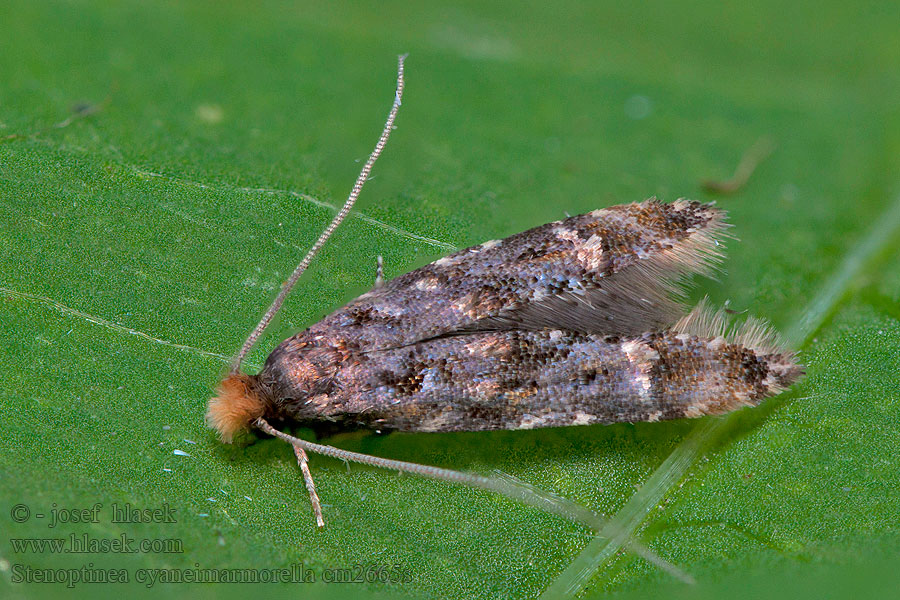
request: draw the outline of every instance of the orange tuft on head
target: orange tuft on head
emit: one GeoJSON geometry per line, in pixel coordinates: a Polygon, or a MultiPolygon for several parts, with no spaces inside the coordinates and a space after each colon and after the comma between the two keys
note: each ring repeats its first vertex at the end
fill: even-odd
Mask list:
{"type": "Polygon", "coordinates": [[[220,438],[227,443],[231,442],[234,434],[249,427],[252,422],[265,414],[265,404],[259,393],[255,384],[256,378],[242,373],[236,373],[228,376],[220,384],[217,390],[217,395],[209,401],[206,419],[208,424],[219,432],[220,438]]]}

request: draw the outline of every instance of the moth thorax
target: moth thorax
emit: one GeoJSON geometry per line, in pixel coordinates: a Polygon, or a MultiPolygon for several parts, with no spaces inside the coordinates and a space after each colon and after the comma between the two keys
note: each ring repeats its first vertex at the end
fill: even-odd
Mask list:
{"type": "Polygon", "coordinates": [[[217,388],[217,394],[209,402],[207,413],[207,422],[218,431],[221,439],[225,442],[231,442],[235,434],[242,430],[248,429],[253,422],[264,415],[266,408],[266,403],[260,393],[258,377],[241,373],[233,373],[224,379],[217,388]]]}

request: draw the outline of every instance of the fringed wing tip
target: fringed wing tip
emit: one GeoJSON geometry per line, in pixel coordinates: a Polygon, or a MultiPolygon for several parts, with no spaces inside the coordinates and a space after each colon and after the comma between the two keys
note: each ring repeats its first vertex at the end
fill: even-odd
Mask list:
{"type": "Polygon", "coordinates": [[[251,423],[264,414],[265,404],[258,392],[255,385],[255,377],[241,373],[228,375],[218,386],[216,396],[210,399],[207,410],[206,419],[209,426],[217,430],[222,441],[227,443],[231,442],[235,434],[242,430],[247,429],[251,423]]]}
{"type": "Polygon", "coordinates": [[[729,331],[729,317],[723,308],[715,309],[709,303],[708,298],[704,298],[690,313],[686,315],[672,327],[675,332],[709,339],[722,338],[729,344],[738,345],[751,350],[767,367],[768,373],[763,383],[771,396],[777,395],[798,381],[805,373],[805,367],[797,361],[796,353],[786,349],[783,341],[774,329],[763,319],[751,317],[737,327],[729,331]]]}
{"type": "Polygon", "coordinates": [[[673,253],[671,257],[684,271],[705,274],[711,274],[724,257],[724,239],[734,237],[726,231],[733,226],[727,220],[727,212],[711,203],[703,203],[683,198],[680,198],[670,205],[669,212],[678,220],[682,219],[694,224],[686,230],[690,234],[681,246],[672,249],[673,253]]]}
{"type": "Polygon", "coordinates": [[[753,350],[757,355],[766,355],[778,353],[784,353],[784,343],[773,328],[763,319],[752,317],[748,318],[745,322],[729,331],[730,319],[724,308],[715,308],[711,306],[708,297],[704,297],[689,313],[681,318],[672,328],[677,333],[682,333],[704,338],[711,338],[724,337],[729,344],[737,344],[753,350]]]}
{"type": "Polygon", "coordinates": [[[792,352],[786,351],[780,353],[768,355],[764,357],[769,370],[769,374],[765,383],[771,395],[776,395],[784,391],[790,387],[805,375],[805,367],[796,361],[796,354],[792,352]]]}
{"type": "Polygon", "coordinates": [[[708,297],[704,297],[688,314],[683,316],[672,328],[674,332],[705,338],[711,338],[724,337],[726,332],[728,320],[724,309],[715,309],[710,306],[708,297]]]}
{"type": "Polygon", "coordinates": [[[725,255],[725,239],[734,237],[726,232],[732,226],[727,221],[727,212],[711,204],[680,198],[669,205],[652,198],[639,205],[647,209],[645,219],[662,219],[679,232],[677,241],[671,241],[656,252],[647,254],[633,264],[628,272],[624,271],[617,276],[624,286],[632,287],[636,296],[645,297],[658,306],[661,319],[668,328],[684,310],[682,303],[686,297],[688,280],[692,275],[715,276],[725,255]]]}

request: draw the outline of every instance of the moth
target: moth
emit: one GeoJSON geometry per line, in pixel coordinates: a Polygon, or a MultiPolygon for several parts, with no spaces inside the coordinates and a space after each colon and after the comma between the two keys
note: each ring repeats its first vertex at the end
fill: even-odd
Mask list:
{"type": "MultiPolygon", "coordinates": [[[[662,420],[718,414],[758,403],[790,387],[803,373],[803,368],[764,322],[752,318],[729,335],[724,311],[714,311],[704,302],[688,313],[682,304],[684,285],[689,276],[709,273],[722,258],[727,225],[724,212],[713,205],[683,199],[669,204],[651,200],[595,210],[462,250],[385,283],[379,275],[375,288],[277,346],[257,375],[240,372],[240,362],[309,261],[308,254],[258,328],[251,335],[208,407],[208,421],[227,443],[237,432],[255,427],[293,442],[321,526],[321,514],[304,451],[330,448],[281,434],[269,422],[413,432],[479,431],[662,420]]],[[[396,98],[384,131],[347,202],[353,203],[392,128],[403,89],[403,61],[400,57],[396,98]]],[[[343,216],[339,214],[310,252],[315,253],[343,216]]]]}

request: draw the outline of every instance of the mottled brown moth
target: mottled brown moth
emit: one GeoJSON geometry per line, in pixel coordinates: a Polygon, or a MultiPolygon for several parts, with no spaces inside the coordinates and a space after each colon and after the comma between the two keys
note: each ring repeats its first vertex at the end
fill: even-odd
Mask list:
{"type": "Polygon", "coordinates": [[[719,414],[757,403],[788,388],[804,371],[763,322],[752,318],[729,335],[725,314],[701,304],[687,314],[681,302],[686,277],[708,273],[722,259],[725,213],[711,204],[682,200],[667,204],[653,200],[596,210],[462,250],[387,282],[378,277],[375,288],[304,331],[279,344],[256,375],[241,373],[241,362],[317,250],[349,211],[392,129],[403,91],[403,61],[400,57],[396,98],[382,134],[344,206],[298,267],[256,329],[251,333],[208,407],[207,419],[227,443],[237,432],[254,427],[293,443],[321,526],[323,522],[304,450],[438,477],[459,479],[449,471],[361,455],[293,438],[273,428],[269,421],[413,432],[477,431],[661,420],[719,414]]]}

